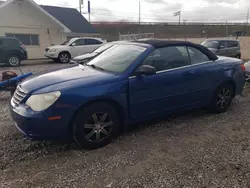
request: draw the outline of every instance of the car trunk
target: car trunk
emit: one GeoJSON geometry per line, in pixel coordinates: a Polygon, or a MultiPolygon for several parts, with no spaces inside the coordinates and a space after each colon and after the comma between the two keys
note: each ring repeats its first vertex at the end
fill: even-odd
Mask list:
{"type": "Polygon", "coordinates": [[[232,66],[245,64],[244,63],[242,60],[234,58],[221,56],[218,56],[218,58],[215,62],[223,66],[229,67],[232,66]]]}

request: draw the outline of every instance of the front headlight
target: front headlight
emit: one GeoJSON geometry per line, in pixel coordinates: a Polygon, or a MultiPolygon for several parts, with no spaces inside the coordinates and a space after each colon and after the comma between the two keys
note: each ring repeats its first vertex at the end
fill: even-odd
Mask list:
{"type": "Polygon", "coordinates": [[[32,94],[26,102],[26,106],[27,104],[32,110],[37,111],[42,111],[47,109],[48,108],[57,101],[57,99],[61,96],[61,92],[59,91],[54,92],[48,93],[33,95],[32,94]]]}
{"type": "Polygon", "coordinates": [[[56,52],[58,50],[56,49],[50,49],[49,52],[56,52]]]}

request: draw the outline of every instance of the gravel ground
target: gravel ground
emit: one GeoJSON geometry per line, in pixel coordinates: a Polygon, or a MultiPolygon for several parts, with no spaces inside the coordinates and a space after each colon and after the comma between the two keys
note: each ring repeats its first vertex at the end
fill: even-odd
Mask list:
{"type": "MultiPolygon", "coordinates": [[[[237,97],[227,113],[216,115],[207,113],[201,110],[196,111],[152,123],[146,123],[136,126],[102,149],[92,151],[76,150],[74,145],[67,145],[51,142],[36,142],[26,140],[15,128],[8,112],[8,102],[10,98],[9,93],[1,93],[0,100],[0,182],[0,187],[15,187],[19,188],[28,187],[92,187],[97,188],[101,187],[116,188],[150,187],[154,188],[167,187],[250,187],[250,104],[250,88],[244,92],[245,97],[237,97]]],[[[33,71],[40,71],[59,66],[58,64],[47,63],[21,66],[24,72],[33,71]]],[[[0,68],[0,72],[6,69],[0,68]]]]}

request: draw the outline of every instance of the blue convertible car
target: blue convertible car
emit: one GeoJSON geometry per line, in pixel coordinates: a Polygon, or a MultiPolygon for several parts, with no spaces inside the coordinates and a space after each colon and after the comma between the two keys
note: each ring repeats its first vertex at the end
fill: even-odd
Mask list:
{"type": "Polygon", "coordinates": [[[75,65],[34,76],[26,80],[19,85],[11,101],[11,113],[16,127],[30,139],[39,140],[64,140],[73,139],[81,146],[85,148],[98,148],[108,143],[118,134],[120,129],[128,125],[147,120],[156,116],[160,116],[179,111],[185,111],[190,109],[206,107],[217,113],[226,112],[234,97],[242,92],[245,80],[245,68],[243,62],[237,59],[224,57],[217,57],[205,47],[188,42],[155,40],[127,42],[116,44],[99,55],[84,65],[75,65]]]}

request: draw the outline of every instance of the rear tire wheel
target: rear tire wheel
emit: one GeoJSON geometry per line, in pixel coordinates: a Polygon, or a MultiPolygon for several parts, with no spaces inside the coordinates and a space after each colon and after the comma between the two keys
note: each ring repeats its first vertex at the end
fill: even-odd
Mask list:
{"type": "Polygon", "coordinates": [[[210,111],[216,113],[223,113],[227,111],[230,106],[232,101],[234,97],[234,89],[232,85],[227,83],[224,84],[217,88],[214,94],[212,101],[210,105],[210,111]]]}
{"type": "Polygon", "coordinates": [[[21,61],[19,56],[15,55],[9,55],[7,59],[8,65],[12,67],[16,67],[20,65],[21,61]]]}
{"type": "Polygon", "coordinates": [[[84,108],[77,113],[73,121],[73,135],[74,139],[79,146],[85,149],[96,149],[104,146],[111,142],[114,137],[118,135],[119,129],[119,118],[117,113],[115,109],[110,105],[106,103],[95,103],[85,108],[84,108]]]}

